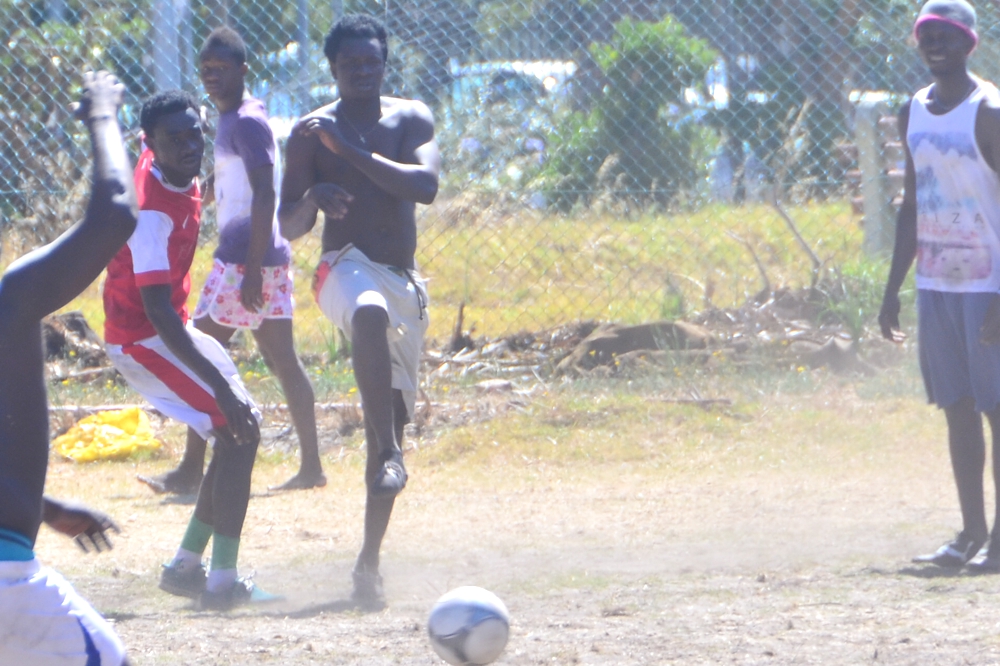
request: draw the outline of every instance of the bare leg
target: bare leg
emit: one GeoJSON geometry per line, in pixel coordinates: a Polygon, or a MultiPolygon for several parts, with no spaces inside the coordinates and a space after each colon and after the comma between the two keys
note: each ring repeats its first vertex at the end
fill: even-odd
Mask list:
{"type": "MultiPolygon", "coordinates": [[[[394,503],[394,496],[376,496],[369,492],[366,504],[364,538],[362,548],[357,560],[356,569],[373,572],[378,572],[380,547],[386,532],[394,503]]],[[[365,417],[365,426],[367,447],[366,486],[372,487],[382,467],[378,449],[375,443],[374,432],[366,412],[365,417]]],[[[395,421],[393,426],[397,442],[402,442],[404,425],[407,421],[406,408],[400,391],[393,390],[395,421]]]]}
{"type": "MultiPolygon", "coordinates": [[[[386,533],[396,495],[377,494],[372,491],[378,484],[383,471],[383,465],[375,434],[375,430],[366,413],[365,424],[367,449],[366,478],[367,495],[364,528],[364,541],[352,574],[354,586],[352,598],[362,610],[379,610],[386,606],[381,576],[378,572],[380,561],[380,547],[386,533]]],[[[393,390],[394,432],[396,441],[402,443],[403,428],[408,418],[400,390],[393,390]]]]}
{"type": "MultiPolygon", "coordinates": [[[[994,487],[997,492],[995,500],[995,516],[993,526],[993,534],[1000,541],[1000,406],[996,406],[991,412],[987,412],[986,415],[990,424],[992,440],[992,467],[994,487]]],[[[1000,558],[1000,549],[995,555],[1000,558]]],[[[1000,546],[1000,542],[996,545],[1000,546]]]]}
{"type": "MultiPolygon", "coordinates": [[[[139,480],[158,493],[191,494],[198,492],[202,480],[207,447],[207,443],[195,430],[188,428],[185,450],[177,468],[161,475],[153,476],[138,476],[139,480]]],[[[201,331],[207,333],[224,345],[230,340],[236,330],[220,325],[207,316],[194,321],[194,326],[201,331]]]]}
{"type": "Polygon", "coordinates": [[[387,334],[388,315],[382,308],[375,306],[363,306],[356,311],[352,320],[352,363],[357,384],[361,395],[369,444],[369,463],[373,457],[384,459],[399,450],[394,429],[392,388],[391,381],[391,362],[387,334]]]}
{"type": "Polygon", "coordinates": [[[315,415],[315,401],[314,392],[305,370],[295,352],[292,319],[267,319],[253,334],[267,366],[278,379],[287,400],[290,416],[299,440],[301,455],[300,469],[295,476],[273,490],[292,490],[326,486],[327,481],[322,469],[318,451],[318,442],[315,415]]]}
{"type": "Polygon", "coordinates": [[[945,409],[948,426],[950,455],[963,518],[963,533],[968,537],[981,543],[987,539],[988,531],[984,508],[983,478],[985,463],[985,445],[983,427],[981,416],[975,411],[974,400],[970,397],[965,397],[955,404],[945,409]]]}

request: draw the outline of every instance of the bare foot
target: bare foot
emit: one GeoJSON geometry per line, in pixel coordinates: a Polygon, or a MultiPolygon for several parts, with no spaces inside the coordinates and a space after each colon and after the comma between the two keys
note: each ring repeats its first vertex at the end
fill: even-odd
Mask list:
{"type": "Polygon", "coordinates": [[[158,494],[173,494],[182,495],[197,494],[202,480],[202,475],[195,476],[180,470],[174,470],[159,476],[151,476],[137,475],[137,480],[146,485],[158,494]]]}
{"type": "Polygon", "coordinates": [[[301,471],[281,485],[269,487],[270,491],[283,491],[316,488],[324,487],[328,481],[322,472],[314,473],[307,473],[301,471]]]}

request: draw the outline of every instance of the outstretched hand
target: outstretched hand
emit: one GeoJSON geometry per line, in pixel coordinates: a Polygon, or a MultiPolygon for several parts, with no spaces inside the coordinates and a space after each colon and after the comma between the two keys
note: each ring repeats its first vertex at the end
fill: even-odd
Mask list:
{"type": "Polygon", "coordinates": [[[901,307],[898,295],[894,294],[885,294],[878,319],[882,335],[885,339],[897,343],[903,343],[907,338],[906,334],[900,330],[899,316],[901,307]]]}
{"type": "Polygon", "coordinates": [[[84,73],[83,88],[80,101],[71,104],[70,108],[76,118],[85,122],[90,119],[102,117],[116,117],[124,95],[125,88],[114,75],[106,71],[90,72],[84,73]]]}
{"type": "Polygon", "coordinates": [[[216,399],[219,409],[226,418],[228,428],[238,444],[251,444],[259,441],[260,436],[259,425],[251,406],[236,396],[228,386],[224,390],[216,391],[216,399]]]}
{"type": "Polygon", "coordinates": [[[120,528],[109,516],[97,510],[75,503],[45,498],[43,517],[45,523],[55,530],[71,537],[84,552],[100,552],[112,549],[113,545],[108,534],[111,530],[120,534],[120,528]]]}

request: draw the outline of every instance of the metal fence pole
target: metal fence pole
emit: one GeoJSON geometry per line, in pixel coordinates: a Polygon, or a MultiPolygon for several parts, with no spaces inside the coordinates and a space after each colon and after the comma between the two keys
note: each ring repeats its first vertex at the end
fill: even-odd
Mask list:
{"type": "Polygon", "coordinates": [[[153,33],[153,56],[152,60],[153,78],[155,89],[159,91],[181,87],[180,55],[179,51],[178,16],[175,0],[155,0],[153,4],[153,18],[151,22],[153,33]]]}

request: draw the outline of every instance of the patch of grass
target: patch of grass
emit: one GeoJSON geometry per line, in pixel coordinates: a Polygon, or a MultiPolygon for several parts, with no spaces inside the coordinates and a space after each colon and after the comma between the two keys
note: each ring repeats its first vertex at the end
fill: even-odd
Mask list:
{"type": "MultiPolygon", "coordinates": [[[[713,206],[680,214],[643,215],[635,219],[590,215],[563,217],[524,212],[486,223],[476,218],[456,221],[445,208],[431,207],[421,219],[418,260],[431,280],[433,334],[441,335],[441,313],[448,331],[458,302],[466,301],[466,322],[482,333],[520,328],[545,327],[588,318],[634,323],[676,314],[701,303],[708,288],[716,305],[738,305],[762,287],[759,275],[746,249],[726,233],[733,232],[752,243],[766,268],[772,285],[800,286],[808,283],[811,267],[778,214],[768,206],[750,205],[742,207],[713,206]]],[[[836,265],[860,256],[862,232],[846,204],[814,204],[789,210],[800,230],[821,257],[836,265]]]]}
{"type": "MultiPolygon", "coordinates": [[[[738,305],[762,287],[758,272],[746,249],[726,233],[734,232],[754,245],[774,286],[808,285],[811,267],[776,211],[765,205],[730,207],[718,205],[684,213],[643,215],[631,220],[605,215],[555,216],[520,210],[493,221],[471,212],[468,219],[457,219],[448,200],[424,210],[419,221],[417,261],[429,281],[431,338],[443,339],[450,335],[458,305],[466,302],[466,328],[474,326],[478,334],[491,336],[588,319],[635,323],[681,314],[700,307],[708,289],[716,306],[738,305]]],[[[316,306],[311,293],[312,274],[321,253],[318,233],[293,242],[297,342],[301,354],[333,357],[339,349],[332,327],[316,306]]],[[[845,265],[861,256],[862,232],[846,203],[827,203],[792,208],[788,211],[819,256],[834,265],[845,265]]],[[[95,331],[103,330],[103,312],[99,281],[66,308],[81,310],[95,331]]],[[[212,243],[198,248],[192,270],[193,292],[188,306],[192,309],[212,263],[212,243]]]]}

